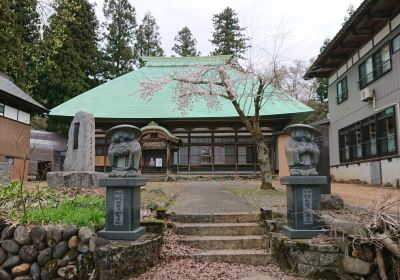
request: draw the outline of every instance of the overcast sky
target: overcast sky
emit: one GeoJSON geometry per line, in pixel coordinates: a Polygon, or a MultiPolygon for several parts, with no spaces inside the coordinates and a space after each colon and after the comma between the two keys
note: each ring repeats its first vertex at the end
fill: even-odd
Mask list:
{"type": "MultiPolygon", "coordinates": [[[[247,27],[247,35],[252,38],[252,44],[257,48],[268,48],[268,44],[271,40],[271,35],[277,31],[288,33],[285,40],[283,59],[289,62],[294,59],[308,60],[317,55],[324,39],[328,37],[332,38],[339,30],[349,4],[353,4],[356,9],[363,0],[238,0],[130,0],[136,10],[137,22],[140,23],[145,13],[150,10],[159,25],[163,48],[167,55],[174,54],[171,49],[174,43],[174,38],[179,30],[186,26],[190,28],[198,43],[197,47],[203,55],[207,55],[214,49],[210,41],[213,30],[211,19],[213,15],[222,11],[225,7],[229,6],[238,12],[241,27],[247,27]]],[[[96,4],[96,9],[99,20],[103,21],[104,17],[102,12],[103,0],[90,0],[96,4]]]]}

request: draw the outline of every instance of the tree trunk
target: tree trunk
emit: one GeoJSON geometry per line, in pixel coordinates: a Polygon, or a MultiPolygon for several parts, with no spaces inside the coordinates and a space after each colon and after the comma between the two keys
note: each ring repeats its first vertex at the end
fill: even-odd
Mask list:
{"type": "Polygon", "coordinates": [[[257,149],[257,152],[260,169],[261,177],[262,180],[261,189],[275,189],[272,185],[272,178],[270,161],[269,154],[269,149],[262,136],[262,135],[261,131],[261,137],[257,137],[255,141],[257,149]]]}

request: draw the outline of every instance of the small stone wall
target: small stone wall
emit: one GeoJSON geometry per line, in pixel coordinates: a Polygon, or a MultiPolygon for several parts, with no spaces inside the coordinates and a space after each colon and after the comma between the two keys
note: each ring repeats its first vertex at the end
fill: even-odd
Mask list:
{"type": "Polygon", "coordinates": [[[148,234],[135,242],[127,241],[110,241],[96,236],[94,230],[87,227],[81,227],[71,226],[63,228],[54,225],[29,227],[23,226],[7,226],[0,229],[1,242],[0,249],[0,280],[12,279],[23,280],[78,279],[114,279],[117,274],[110,274],[111,272],[116,273],[120,269],[127,273],[138,274],[158,262],[161,245],[161,239],[159,235],[148,234]],[[109,276],[104,278],[103,274],[109,276]]]}
{"type": "Polygon", "coordinates": [[[111,243],[105,247],[102,247],[95,251],[96,271],[99,280],[122,279],[127,276],[136,277],[158,263],[162,241],[162,236],[151,234],[147,234],[132,242],[121,241],[111,243]]]}
{"type": "MultiPolygon", "coordinates": [[[[314,279],[321,279],[334,280],[344,279],[348,280],[359,279],[364,279],[371,280],[380,279],[377,264],[376,255],[373,249],[366,245],[353,245],[350,240],[343,236],[338,236],[334,238],[314,240],[306,239],[291,240],[281,233],[277,222],[272,220],[266,220],[266,225],[268,233],[268,247],[275,263],[282,269],[293,274],[314,279]]],[[[384,249],[383,254],[386,271],[390,279],[398,279],[395,276],[395,268],[393,264],[392,257],[384,249]]],[[[354,234],[356,232],[360,233],[360,229],[355,227],[353,223],[337,220],[337,227],[343,229],[345,232],[354,234]]]]}
{"type": "Polygon", "coordinates": [[[269,237],[268,241],[272,256],[274,260],[282,269],[291,273],[316,279],[340,279],[339,275],[340,273],[340,261],[341,257],[339,247],[333,244],[316,244],[311,242],[311,240],[291,240],[282,234],[280,233],[272,232],[267,236],[269,237]]]}

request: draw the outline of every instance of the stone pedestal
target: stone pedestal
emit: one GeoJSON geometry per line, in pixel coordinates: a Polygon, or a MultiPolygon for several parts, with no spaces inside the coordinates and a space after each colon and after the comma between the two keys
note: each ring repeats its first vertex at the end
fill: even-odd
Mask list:
{"type": "Polygon", "coordinates": [[[123,178],[109,178],[100,180],[100,185],[106,187],[106,222],[105,229],[98,232],[98,236],[108,239],[117,240],[135,240],[139,237],[145,234],[145,227],[140,227],[140,202],[141,186],[146,185],[147,181],[145,178],[139,177],[127,177],[123,178]]]}
{"type": "Polygon", "coordinates": [[[99,181],[102,178],[108,178],[108,175],[106,173],[90,171],[61,171],[59,172],[49,172],[46,174],[47,178],[47,182],[49,187],[59,188],[64,187],[90,188],[95,188],[100,186],[99,181]]]}
{"type": "Polygon", "coordinates": [[[313,210],[320,210],[321,204],[320,198],[321,192],[321,186],[327,183],[327,176],[287,176],[281,178],[281,184],[287,185],[287,215],[288,225],[282,228],[282,232],[288,237],[294,239],[307,239],[326,232],[326,230],[322,229],[322,224],[317,220],[313,210]]]}

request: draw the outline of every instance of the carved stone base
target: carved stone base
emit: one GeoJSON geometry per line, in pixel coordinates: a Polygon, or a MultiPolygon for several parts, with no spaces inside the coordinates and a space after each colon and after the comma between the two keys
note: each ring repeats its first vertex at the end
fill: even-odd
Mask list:
{"type": "Polygon", "coordinates": [[[63,171],[61,172],[51,172],[47,173],[47,182],[49,187],[59,188],[64,187],[90,188],[100,187],[99,183],[99,179],[104,178],[108,178],[108,174],[100,172],[68,171],[63,171]]]}
{"type": "Polygon", "coordinates": [[[139,227],[134,230],[130,231],[120,231],[102,230],[98,232],[97,233],[98,236],[102,238],[113,240],[135,240],[146,233],[146,228],[144,227],[139,227]]]}
{"type": "Polygon", "coordinates": [[[291,239],[309,239],[314,237],[318,235],[327,233],[327,230],[325,229],[300,229],[294,229],[288,226],[283,226],[281,230],[282,230],[282,233],[291,239]]]}

